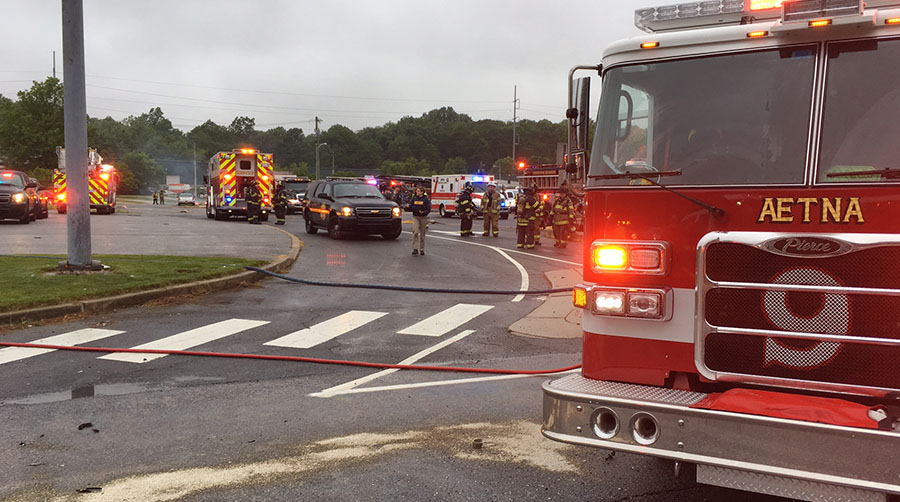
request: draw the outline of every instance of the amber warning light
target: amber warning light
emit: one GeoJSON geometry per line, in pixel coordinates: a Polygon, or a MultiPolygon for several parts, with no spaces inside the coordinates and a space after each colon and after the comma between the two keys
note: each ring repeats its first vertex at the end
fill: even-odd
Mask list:
{"type": "Polygon", "coordinates": [[[659,275],[667,273],[668,266],[669,244],[662,241],[595,241],[591,247],[591,266],[594,271],[600,273],[625,273],[659,275]]]}

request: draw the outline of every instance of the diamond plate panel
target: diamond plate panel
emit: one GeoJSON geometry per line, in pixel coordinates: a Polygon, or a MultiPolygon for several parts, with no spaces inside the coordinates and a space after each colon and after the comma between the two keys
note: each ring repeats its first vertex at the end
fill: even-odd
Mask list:
{"type": "Polygon", "coordinates": [[[886,494],[858,489],[799,480],[777,476],[706,465],[697,465],[697,482],[711,485],[812,502],[884,502],[888,500],[886,494]]]}
{"type": "Polygon", "coordinates": [[[578,374],[573,374],[551,382],[550,387],[557,391],[598,396],[610,397],[657,403],[684,406],[689,406],[698,402],[708,395],[704,393],[694,392],[631,384],[587,379],[578,374]]]}

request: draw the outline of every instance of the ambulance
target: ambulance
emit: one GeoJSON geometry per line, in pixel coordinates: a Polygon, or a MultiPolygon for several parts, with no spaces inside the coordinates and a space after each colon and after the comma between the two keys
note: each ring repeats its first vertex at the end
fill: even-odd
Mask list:
{"type": "Polygon", "coordinates": [[[582,371],[544,383],[543,434],[552,440],[669,460],[677,473],[707,484],[803,500],[885,501],[900,494],[900,148],[900,2],[893,0],[711,0],[638,9],[634,21],[646,34],[611,44],[594,64],[574,67],[569,75],[570,173],[585,182],[583,281],[573,291],[573,303],[583,312],[582,371]],[[587,70],[601,81],[599,112],[590,113],[590,82],[574,75],[587,70]],[[590,139],[586,129],[596,116],[596,132],[590,139]]]}
{"type": "MultiPolygon", "coordinates": [[[[488,190],[488,185],[494,183],[495,179],[493,175],[475,174],[448,174],[446,175],[436,175],[432,177],[431,182],[432,190],[431,195],[432,211],[436,211],[443,217],[452,217],[456,212],[456,199],[466,182],[472,183],[473,187],[472,197],[477,216],[481,216],[481,196],[488,190]]],[[[501,196],[500,218],[506,220],[509,216],[509,204],[499,185],[495,188],[501,196]]]]}
{"type": "Polygon", "coordinates": [[[274,187],[274,155],[270,153],[263,153],[251,148],[240,148],[229,151],[221,151],[212,156],[209,161],[207,173],[204,177],[204,182],[208,184],[206,207],[207,218],[225,221],[233,216],[247,216],[246,191],[252,181],[257,180],[262,197],[260,220],[266,222],[273,209],[272,198],[274,187]]]}

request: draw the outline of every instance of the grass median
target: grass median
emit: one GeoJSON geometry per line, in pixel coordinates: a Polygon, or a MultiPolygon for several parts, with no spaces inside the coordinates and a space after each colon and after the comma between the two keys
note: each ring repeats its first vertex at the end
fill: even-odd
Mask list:
{"type": "Polygon", "coordinates": [[[0,256],[0,313],[47,305],[52,305],[137,291],[213,278],[241,272],[244,266],[262,266],[265,261],[222,257],[191,257],[156,255],[93,255],[110,269],[101,273],[81,274],[57,274],[57,265],[65,256],[21,256],[0,256]]]}

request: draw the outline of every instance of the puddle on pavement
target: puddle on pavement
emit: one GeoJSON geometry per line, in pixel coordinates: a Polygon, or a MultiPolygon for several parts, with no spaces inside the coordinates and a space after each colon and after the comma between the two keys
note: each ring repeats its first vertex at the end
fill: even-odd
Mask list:
{"type": "MultiPolygon", "coordinates": [[[[75,388],[70,391],[64,391],[31,395],[19,398],[0,401],[0,406],[15,404],[41,404],[98,396],[111,396],[124,395],[163,389],[164,384],[119,383],[90,385],[75,388]]],[[[191,376],[179,376],[171,380],[176,383],[209,382],[225,381],[225,378],[215,377],[191,376]]]]}

